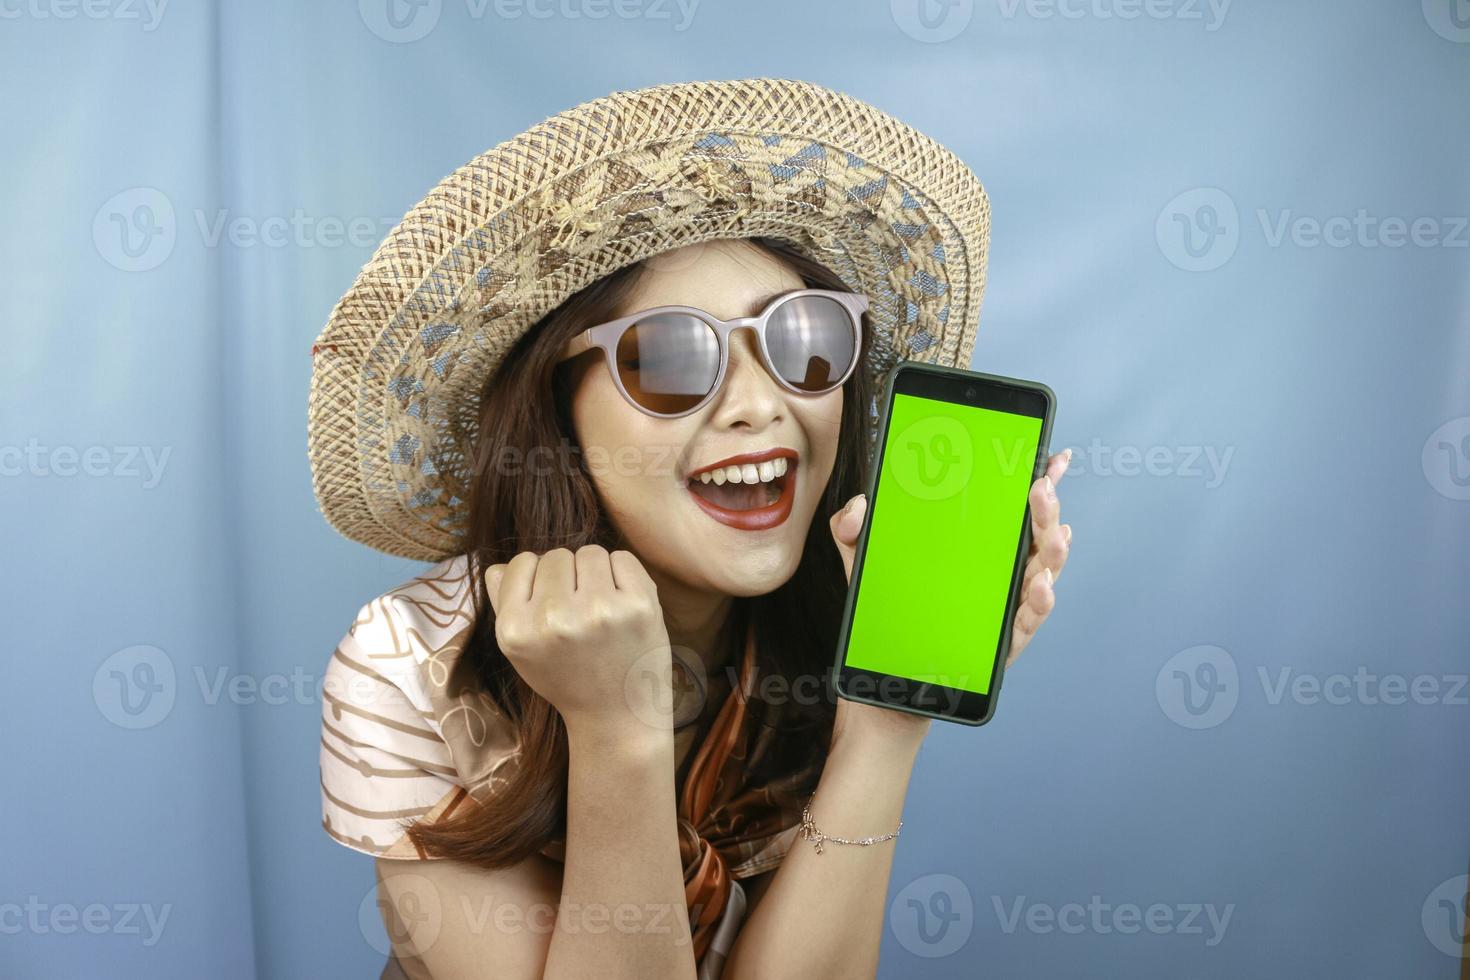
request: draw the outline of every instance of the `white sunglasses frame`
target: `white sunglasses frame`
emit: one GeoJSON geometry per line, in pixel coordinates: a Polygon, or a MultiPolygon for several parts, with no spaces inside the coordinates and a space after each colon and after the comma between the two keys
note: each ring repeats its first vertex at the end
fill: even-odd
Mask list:
{"type": "Polygon", "coordinates": [[[559,363],[595,349],[602,350],[604,362],[620,394],[637,409],[655,418],[670,419],[688,416],[705,407],[722,388],[728,368],[730,337],[734,330],[748,327],[756,332],[761,359],[767,371],[783,388],[797,395],[814,396],[830,393],[846,382],[863,358],[862,339],[862,316],[869,308],[869,300],[865,295],[853,292],[803,288],[782,293],[772,298],[758,315],[724,320],[696,307],[681,305],[657,306],[587,328],[568,341],[558,358],[559,363]],[[617,369],[616,358],[617,344],[625,330],[651,315],[677,313],[692,315],[708,325],[716,336],[719,354],[718,371],[710,390],[692,408],[676,413],[656,412],[637,402],[626,389],[617,369]],[[791,385],[776,371],[766,343],[765,330],[774,312],[793,300],[813,296],[834,300],[846,310],[853,329],[853,358],[841,377],[829,387],[819,392],[809,392],[791,385]]]}

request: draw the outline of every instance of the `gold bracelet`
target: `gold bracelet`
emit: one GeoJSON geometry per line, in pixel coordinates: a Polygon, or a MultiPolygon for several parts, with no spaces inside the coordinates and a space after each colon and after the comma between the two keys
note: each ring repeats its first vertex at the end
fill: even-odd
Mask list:
{"type": "Polygon", "coordinates": [[[813,842],[817,853],[822,853],[824,842],[852,845],[866,846],[894,839],[899,836],[903,823],[900,819],[897,830],[881,836],[860,838],[855,840],[825,834],[817,828],[811,818],[810,808],[815,792],[804,807],[802,813],[801,834],[802,838],[813,842]]]}

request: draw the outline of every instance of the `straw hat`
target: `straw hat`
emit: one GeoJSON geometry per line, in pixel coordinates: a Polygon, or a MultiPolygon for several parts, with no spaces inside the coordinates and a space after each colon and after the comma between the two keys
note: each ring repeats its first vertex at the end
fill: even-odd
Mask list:
{"type": "Polygon", "coordinates": [[[969,367],[985,280],[990,207],[980,182],[957,157],[927,137],[867,104],[814,84],[782,78],[668,84],[612,94],[558,114],[477,157],[442,180],[390,233],[337,304],[314,347],[307,437],[314,489],[328,523],[349,538],[391,554],[434,562],[459,553],[482,386],[518,337],[574,292],[618,268],[677,247],[718,238],[777,236],[835,271],[852,290],[868,295],[875,338],[864,367],[875,384],[901,359],[969,367]]]}

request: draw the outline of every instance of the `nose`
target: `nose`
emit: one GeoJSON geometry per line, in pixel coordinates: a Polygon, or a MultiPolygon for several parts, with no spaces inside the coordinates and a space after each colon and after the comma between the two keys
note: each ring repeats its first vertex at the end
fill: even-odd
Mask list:
{"type": "Polygon", "coordinates": [[[758,432],[781,419],[784,406],[782,389],[765,367],[759,351],[757,335],[752,328],[742,327],[734,330],[729,337],[729,359],[724,383],[715,404],[712,421],[721,428],[746,428],[758,432]]]}

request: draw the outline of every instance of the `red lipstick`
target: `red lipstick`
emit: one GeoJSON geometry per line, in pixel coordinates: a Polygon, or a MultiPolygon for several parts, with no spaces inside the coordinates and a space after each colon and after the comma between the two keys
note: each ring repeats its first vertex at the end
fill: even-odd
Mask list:
{"type": "Polygon", "coordinates": [[[794,502],[799,455],[794,451],[783,447],[758,452],[739,454],[699,468],[691,473],[685,490],[702,510],[719,523],[739,530],[756,531],[780,526],[789,516],[794,502]],[[697,483],[699,474],[729,466],[755,465],[781,457],[788,459],[787,472],[771,481],[779,487],[778,498],[766,506],[738,510],[725,507],[703,497],[693,489],[691,483],[697,483]]]}

